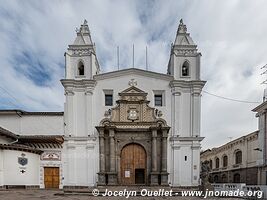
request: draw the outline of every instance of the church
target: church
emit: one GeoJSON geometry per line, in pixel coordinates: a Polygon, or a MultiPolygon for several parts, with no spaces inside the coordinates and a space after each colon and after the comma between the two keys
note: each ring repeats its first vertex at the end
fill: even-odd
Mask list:
{"type": "Polygon", "coordinates": [[[123,185],[178,186],[198,186],[199,182],[201,142],[204,138],[200,136],[201,92],[206,82],[200,78],[200,63],[201,55],[187,30],[186,26],[181,19],[174,42],[170,50],[170,56],[166,74],[149,71],[136,68],[128,68],[110,72],[102,73],[86,19],[81,26],[73,43],[69,45],[65,54],[65,78],[60,80],[65,92],[64,112],[29,112],[21,110],[0,110],[0,187],[7,188],[18,186],[28,188],[76,188],[96,186],[123,185]]]}

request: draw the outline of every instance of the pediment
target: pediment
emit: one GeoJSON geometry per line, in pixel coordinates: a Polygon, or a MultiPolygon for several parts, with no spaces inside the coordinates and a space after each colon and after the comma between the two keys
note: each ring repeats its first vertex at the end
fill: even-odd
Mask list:
{"type": "Polygon", "coordinates": [[[138,128],[148,128],[152,126],[167,126],[166,121],[162,119],[162,112],[154,108],[149,106],[149,100],[147,100],[147,93],[133,85],[119,93],[119,99],[116,101],[117,105],[113,108],[112,108],[105,112],[105,118],[100,122],[100,126],[113,126],[119,128],[133,127],[138,128]]]}
{"type": "Polygon", "coordinates": [[[142,90],[134,86],[132,86],[126,89],[120,93],[118,94],[121,96],[125,95],[129,95],[138,94],[143,96],[148,94],[146,93],[142,90]]]}

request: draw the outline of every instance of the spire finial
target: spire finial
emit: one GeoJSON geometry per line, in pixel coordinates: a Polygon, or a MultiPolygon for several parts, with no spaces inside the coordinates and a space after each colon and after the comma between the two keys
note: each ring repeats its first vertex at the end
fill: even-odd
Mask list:
{"type": "Polygon", "coordinates": [[[184,25],[183,20],[181,17],[180,22],[178,29],[178,33],[186,33],[187,32],[187,28],[185,24],[184,25]]]}
{"type": "Polygon", "coordinates": [[[86,19],[84,19],[83,25],[82,23],[79,30],[76,29],[77,35],[78,33],[81,34],[87,34],[85,33],[89,34],[88,33],[90,34],[89,28],[87,23],[88,23],[86,19]]]}

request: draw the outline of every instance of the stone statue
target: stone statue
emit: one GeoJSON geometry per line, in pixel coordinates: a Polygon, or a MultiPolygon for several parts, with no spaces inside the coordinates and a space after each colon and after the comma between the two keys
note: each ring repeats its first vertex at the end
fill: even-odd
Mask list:
{"type": "Polygon", "coordinates": [[[209,181],[210,175],[210,170],[211,172],[210,165],[209,161],[204,161],[206,162],[202,162],[201,167],[200,180],[201,178],[201,185],[200,189],[203,191],[209,190],[213,190],[213,187],[209,181]]]}

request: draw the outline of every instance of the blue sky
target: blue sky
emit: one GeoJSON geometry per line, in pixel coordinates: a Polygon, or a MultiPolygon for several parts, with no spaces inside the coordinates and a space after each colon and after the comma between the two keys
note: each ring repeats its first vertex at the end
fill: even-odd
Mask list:
{"type": "MultiPolygon", "coordinates": [[[[261,102],[264,86],[260,84],[266,77],[262,77],[260,67],[267,63],[267,35],[267,13],[267,2],[263,0],[252,1],[244,0],[201,0],[186,0],[132,1],[128,0],[62,1],[30,1],[1,0],[0,13],[0,109],[11,109],[18,108],[30,111],[63,111],[64,92],[59,80],[64,78],[64,54],[68,44],[72,43],[75,37],[75,28],[80,26],[84,19],[87,19],[93,40],[96,44],[98,58],[103,72],[116,69],[116,47],[120,46],[120,60],[122,68],[130,67],[132,60],[131,55],[133,42],[135,46],[135,66],[145,69],[145,47],[148,46],[149,70],[166,73],[170,49],[170,45],[174,40],[180,17],[183,18],[192,37],[202,55],[202,79],[208,81],[204,90],[219,95],[236,99],[261,102]]],[[[229,141],[229,136],[234,138],[248,133],[257,129],[257,120],[251,110],[258,104],[248,104],[229,101],[217,98],[203,93],[202,104],[202,135],[209,138],[203,142],[203,147],[208,147],[229,141]]]]}

